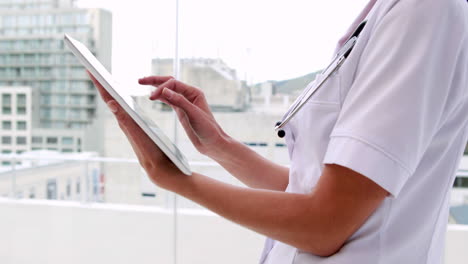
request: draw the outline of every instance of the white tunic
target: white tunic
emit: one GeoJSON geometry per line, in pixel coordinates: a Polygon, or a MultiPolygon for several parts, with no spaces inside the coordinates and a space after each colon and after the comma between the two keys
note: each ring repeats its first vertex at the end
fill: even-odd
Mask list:
{"type": "Polygon", "coordinates": [[[277,241],[268,240],[261,261],[268,264],[305,263],[336,264],[350,263],[354,264],[443,263],[444,242],[448,215],[449,195],[468,135],[468,7],[466,0],[379,0],[368,15],[368,21],[353,51],[340,69],[306,104],[285,128],[291,166],[287,192],[298,193],[309,193],[315,186],[325,164],[338,164],[359,172],[387,190],[390,194],[359,230],[350,237],[340,251],[327,258],[322,258],[277,241]]]}

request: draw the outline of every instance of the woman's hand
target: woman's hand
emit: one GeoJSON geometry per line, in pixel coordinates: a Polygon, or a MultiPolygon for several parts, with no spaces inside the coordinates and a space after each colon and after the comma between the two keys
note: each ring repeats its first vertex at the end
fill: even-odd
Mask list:
{"type": "Polygon", "coordinates": [[[152,182],[163,188],[169,189],[174,186],[176,180],[188,177],[184,175],[177,168],[147,135],[114,99],[101,85],[88,71],[88,73],[94,84],[97,88],[103,99],[115,116],[120,127],[127,137],[140,163],[147,173],[152,182]]]}
{"type": "Polygon", "coordinates": [[[234,176],[248,186],[255,188],[270,189],[275,190],[284,191],[287,185],[289,180],[288,176],[289,172],[288,168],[274,163],[266,159],[243,144],[228,136],[221,128],[216,121],[207,103],[203,92],[196,88],[183,83],[168,76],[153,76],[140,79],[139,83],[145,85],[154,85],[157,89],[153,91],[150,97],[151,100],[159,100],[168,104],[176,111],[180,121],[190,139],[199,152],[212,158],[228,171],[234,176]]]}
{"type": "Polygon", "coordinates": [[[171,106],[176,112],[181,123],[192,143],[200,153],[210,156],[214,156],[217,152],[222,150],[225,143],[229,140],[229,136],[223,131],[216,121],[209,107],[202,91],[196,88],[176,80],[172,77],[168,76],[152,76],[139,79],[139,83],[145,85],[151,85],[158,88],[151,93],[150,100],[159,100],[171,106]]]}

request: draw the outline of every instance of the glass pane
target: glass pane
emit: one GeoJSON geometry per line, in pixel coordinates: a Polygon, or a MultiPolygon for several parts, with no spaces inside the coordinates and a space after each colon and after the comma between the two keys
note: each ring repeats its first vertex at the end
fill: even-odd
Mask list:
{"type": "Polygon", "coordinates": [[[26,121],[17,121],[17,129],[20,130],[25,130],[27,129],[26,125],[26,121]]]}
{"type": "Polygon", "coordinates": [[[71,137],[63,137],[62,140],[62,145],[72,145],[73,143],[73,138],[71,137]]]}
{"type": "Polygon", "coordinates": [[[11,130],[11,121],[2,121],[2,129],[5,130],[11,130]]]}

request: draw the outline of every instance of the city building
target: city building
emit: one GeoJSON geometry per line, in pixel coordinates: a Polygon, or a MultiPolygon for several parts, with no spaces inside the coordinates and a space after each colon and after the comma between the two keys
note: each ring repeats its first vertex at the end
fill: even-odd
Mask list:
{"type": "Polygon", "coordinates": [[[104,179],[100,169],[100,163],[92,160],[96,153],[77,153],[65,154],[54,151],[41,150],[43,151],[33,151],[21,153],[9,159],[22,160],[22,164],[18,165],[13,168],[4,167],[0,168],[0,197],[10,197],[36,199],[87,201],[104,202],[104,179]],[[11,181],[14,176],[14,182],[11,181]]]}
{"type": "MultiPolygon", "coordinates": [[[[97,116],[102,103],[97,98],[97,92],[86,74],[84,68],[64,45],[63,39],[64,33],[69,34],[86,44],[109,71],[111,69],[112,17],[110,12],[102,9],[85,9],[75,8],[73,0],[0,0],[0,86],[29,86],[32,90],[32,136],[37,147],[50,147],[38,143],[39,138],[55,137],[57,143],[68,137],[83,142],[86,129],[97,116]]],[[[72,151],[80,151],[80,144],[69,144],[72,151]]],[[[69,147],[58,150],[70,151],[69,147]]]]}
{"type": "MultiPolygon", "coordinates": [[[[32,113],[31,104],[31,87],[0,87],[0,95],[1,99],[0,104],[1,109],[0,120],[1,124],[0,135],[0,150],[2,154],[18,154],[30,150],[31,146],[31,135],[32,131],[31,126],[31,117],[32,113]]],[[[8,160],[2,160],[1,165],[7,166],[12,163],[8,160]]]]}
{"type": "MultiPolygon", "coordinates": [[[[182,59],[180,62],[180,74],[179,79],[204,91],[206,97],[213,111],[243,111],[248,107],[250,100],[250,90],[246,83],[238,78],[235,70],[227,66],[224,62],[219,59],[198,58],[196,59],[182,59]]],[[[173,75],[173,59],[162,59],[158,58],[152,60],[152,73],[156,75],[173,75]]]]}

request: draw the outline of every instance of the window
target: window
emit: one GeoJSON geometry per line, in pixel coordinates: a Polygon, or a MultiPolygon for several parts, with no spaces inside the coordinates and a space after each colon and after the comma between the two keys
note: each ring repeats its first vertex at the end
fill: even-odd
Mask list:
{"type": "Polygon", "coordinates": [[[51,68],[49,67],[41,67],[39,68],[38,69],[38,75],[44,78],[45,77],[50,77],[52,72],[51,68]]]}
{"type": "Polygon", "coordinates": [[[62,140],[62,145],[72,145],[73,143],[73,138],[71,137],[63,137],[62,140]]]}
{"type": "Polygon", "coordinates": [[[56,118],[61,119],[65,119],[66,117],[66,109],[62,108],[56,108],[58,109],[54,109],[54,115],[52,115],[56,118]]]}
{"type": "Polygon", "coordinates": [[[46,139],[47,144],[57,144],[58,142],[58,141],[57,137],[47,137],[47,141],[46,139]]]}
{"type": "Polygon", "coordinates": [[[24,62],[28,64],[31,64],[35,62],[35,56],[31,54],[25,54],[24,57],[24,62]]]}
{"type": "Polygon", "coordinates": [[[32,77],[36,77],[36,73],[35,68],[27,67],[29,68],[24,68],[22,74],[23,72],[23,76],[22,77],[30,78],[32,77]]]}
{"type": "Polygon", "coordinates": [[[70,114],[70,118],[75,119],[80,119],[81,115],[80,109],[71,109],[70,114]]]}
{"type": "Polygon", "coordinates": [[[57,81],[56,84],[57,90],[61,91],[65,91],[67,88],[67,82],[65,81],[57,81]]]}
{"type": "Polygon", "coordinates": [[[29,199],[35,199],[36,195],[36,192],[34,187],[31,187],[29,193],[29,199]]]}
{"type": "Polygon", "coordinates": [[[2,144],[7,145],[11,145],[12,141],[11,136],[2,136],[2,144]]]}
{"type": "Polygon", "coordinates": [[[11,16],[4,16],[3,19],[3,26],[6,27],[14,27],[16,24],[16,16],[9,15],[11,16]]]}
{"type": "Polygon", "coordinates": [[[43,142],[43,138],[41,137],[35,136],[33,137],[32,138],[32,143],[41,144],[43,142]]]}
{"type": "Polygon", "coordinates": [[[81,103],[82,96],[74,95],[72,95],[71,98],[71,104],[76,105],[80,105],[81,103]]]}
{"type": "Polygon", "coordinates": [[[10,150],[4,149],[3,151],[2,149],[2,154],[10,154],[13,152],[10,150]]]}
{"type": "Polygon", "coordinates": [[[27,129],[26,122],[27,121],[17,121],[17,130],[25,130],[27,129]]]}
{"type": "Polygon", "coordinates": [[[66,96],[64,95],[58,95],[56,99],[57,99],[57,104],[61,105],[65,105],[66,103],[66,96]]]}
{"type": "Polygon", "coordinates": [[[66,128],[67,123],[63,121],[57,121],[53,122],[52,128],[56,128],[61,129],[66,128]]]}
{"type": "Polygon", "coordinates": [[[464,188],[468,188],[468,177],[456,177],[456,179],[455,179],[453,187],[464,188]]]}
{"type": "Polygon", "coordinates": [[[51,96],[49,95],[42,95],[41,98],[41,103],[43,104],[50,105],[51,103],[51,96]]]}
{"type": "MultiPolygon", "coordinates": [[[[50,81],[43,81],[39,82],[39,87],[41,92],[50,92],[51,90],[52,85],[50,81]]],[[[49,101],[48,103],[50,103],[50,98],[49,101]]],[[[41,100],[42,102],[42,97],[41,100]]]]}
{"type": "Polygon", "coordinates": [[[69,148],[66,148],[62,149],[62,152],[65,153],[72,153],[73,151],[74,150],[69,148]]]}
{"type": "Polygon", "coordinates": [[[77,178],[76,183],[76,194],[79,195],[81,190],[80,178],[77,178]]]}
{"type": "Polygon", "coordinates": [[[11,107],[2,107],[2,113],[5,114],[11,114],[11,107]]]}
{"type": "Polygon", "coordinates": [[[69,180],[67,181],[66,190],[66,194],[67,198],[70,198],[71,196],[71,181],[69,180]]]}
{"type": "Polygon", "coordinates": [[[51,109],[47,108],[45,109],[41,109],[40,116],[42,118],[46,119],[50,119],[51,117],[51,109]]]}
{"type": "Polygon", "coordinates": [[[47,199],[57,199],[57,183],[55,179],[51,179],[47,181],[47,187],[46,191],[47,195],[47,199]]]}
{"type": "Polygon", "coordinates": [[[26,15],[21,15],[23,16],[18,16],[18,25],[21,26],[28,26],[30,23],[30,16],[26,15]]]}
{"type": "Polygon", "coordinates": [[[27,143],[27,138],[23,136],[19,136],[21,137],[17,137],[16,140],[16,144],[19,145],[26,145],[27,143]]]}
{"type": "Polygon", "coordinates": [[[87,118],[90,119],[94,118],[95,116],[95,109],[87,109],[87,118]]]}
{"type": "Polygon", "coordinates": [[[2,104],[5,108],[5,106],[10,106],[11,104],[11,94],[2,94],[2,104]]]}
{"type": "Polygon", "coordinates": [[[93,95],[88,95],[87,98],[87,103],[90,104],[94,104],[95,102],[95,96],[93,95]]]}
{"type": "Polygon", "coordinates": [[[5,130],[11,130],[11,121],[2,121],[2,129],[5,130]]]}
{"type": "Polygon", "coordinates": [[[86,126],[82,123],[78,122],[72,122],[69,124],[70,128],[77,129],[79,129],[84,127],[86,126]]]}
{"type": "Polygon", "coordinates": [[[20,106],[26,106],[26,94],[17,94],[17,105],[20,106]]]}
{"type": "Polygon", "coordinates": [[[61,24],[72,24],[73,22],[73,15],[71,14],[64,14],[60,16],[61,24]]]}
{"type": "Polygon", "coordinates": [[[26,113],[26,107],[20,106],[18,107],[17,108],[17,114],[20,115],[25,115],[26,113]]]}
{"type": "Polygon", "coordinates": [[[86,76],[86,72],[84,68],[80,67],[72,67],[71,69],[71,73],[73,77],[78,78],[85,78],[86,76]]]}

